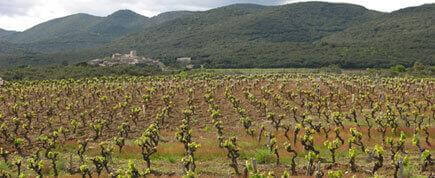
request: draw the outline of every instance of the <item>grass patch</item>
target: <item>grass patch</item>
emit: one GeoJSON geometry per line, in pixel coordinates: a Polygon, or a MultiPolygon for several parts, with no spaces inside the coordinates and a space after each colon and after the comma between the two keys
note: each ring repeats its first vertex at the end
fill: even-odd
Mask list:
{"type": "Polygon", "coordinates": [[[181,160],[181,157],[177,155],[167,154],[163,154],[165,155],[157,155],[151,159],[156,160],[172,163],[172,164],[176,163],[181,160]]]}
{"type": "Polygon", "coordinates": [[[255,158],[259,164],[266,164],[275,162],[275,158],[274,154],[267,149],[265,148],[258,148],[253,151],[247,152],[242,152],[241,154],[241,158],[248,160],[248,159],[255,158]]]}
{"type": "Polygon", "coordinates": [[[2,162],[4,161],[0,162],[0,170],[2,170],[6,171],[10,170],[9,166],[4,162],[2,162]]]}
{"type": "Polygon", "coordinates": [[[274,158],[275,160],[274,154],[268,149],[262,148],[264,149],[260,149],[256,150],[255,156],[254,156],[258,163],[262,164],[271,163],[275,161],[274,158]]]}

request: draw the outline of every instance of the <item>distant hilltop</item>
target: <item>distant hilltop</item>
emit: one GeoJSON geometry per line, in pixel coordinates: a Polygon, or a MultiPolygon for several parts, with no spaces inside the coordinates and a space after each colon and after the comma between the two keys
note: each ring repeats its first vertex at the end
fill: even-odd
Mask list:
{"type": "Polygon", "coordinates": [[[158,60],[156,60],[149,58],[138,56],[136,51],[132,50],[129,54],[124,54],[116,53],[111,56],[113,57],[108,57],[101,59],[95,59],[88,62],[87,63],[88,65],[95,66],[109,67],[113,66],[122,65],[130,65],[145,64],[159,67],[159,68],[164,71],[168,69],[167,68],[163,63],[158,60]]]}
{"type": "Polygon", "coordinates": [[[122,10],[105,17],[100,17],[84,14],[76,14],[48,21],[22,32],[13,32],[0,30],[0,67],[43,66],[68,63],[75,64],[94,59],[88,56],[101,57],[102,53],[109,57],[121,49],[134,50],[144,56],[154,57],[161,56],[160,61],[168,61],[167,66],[182,66],[174,62],[177,58],[192,58],[191,63],[186,59],[181,59],[179,63],[189,67],[198,68],[202,65],[208,68],[317,68],[338,65],[344,69],[388,68],[398,65],[410,67],[417,61],[429,66],[435,66],[435,26],[432,22],[435,15],[435,4],[428,4],[387,13],[370,10],[358,5],[339,3],[315,2],[309,1],[276,6],[266,6],[247,4],[236,4],[203,11],[191,12],[182,11],[170,12],[149,18],[140,15],[128,10],[122,10]]]}

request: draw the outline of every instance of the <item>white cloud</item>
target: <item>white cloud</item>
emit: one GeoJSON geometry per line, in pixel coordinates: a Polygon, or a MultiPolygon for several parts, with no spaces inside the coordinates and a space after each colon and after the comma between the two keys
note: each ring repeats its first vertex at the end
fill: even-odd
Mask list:
{"type": "MultiPolygon", "coordinates": [[[[189,10],[193,11],[200,10],[205,10],[235,3],[254,3],[266,5],[274,5],[294,2],[309,1],[307,0],[0,0],[0,28],[12,30],[24,30],[42,22],[55,18],[77,13],[86,13],[99,16],[106,16],[117,10],[124,9],[129,9],[146,16],[153,16],[163,12],[178,10],[189,10]]],[[[390,12],[401,8],[420,5],[426,3],[435,3],[435,0],[325,0],[331,2],[342,2],[362,5],[370,9],[390,12]]]]}

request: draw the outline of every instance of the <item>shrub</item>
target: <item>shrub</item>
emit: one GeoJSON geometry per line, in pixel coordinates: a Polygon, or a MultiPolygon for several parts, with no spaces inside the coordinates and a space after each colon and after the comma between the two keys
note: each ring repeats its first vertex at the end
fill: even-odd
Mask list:
{"type": "Polygon", "coordinates": [[[255,154],[255,158],[259,164],[261,164],[272,163],[274,160],[274,153],[272,153],[269,149],[263,148],[259,149],[257,149],[255,154]]]}
{"type": "Polygon", "coordinates": [[[320,68],[319,72],[320,71],[321,72],[328,73],[341,74],[342,72],[342,70],[340,66],[335,64],[333,65],[328,65],[330,66],[320,68]]]}
{"type": "Polygon", "coordinates": [[[406,72],[406,68],[402,65],[394,65],[396,66],[392,66],[390,69],[391,71],[397,73],[401,73],[406,72]]]}

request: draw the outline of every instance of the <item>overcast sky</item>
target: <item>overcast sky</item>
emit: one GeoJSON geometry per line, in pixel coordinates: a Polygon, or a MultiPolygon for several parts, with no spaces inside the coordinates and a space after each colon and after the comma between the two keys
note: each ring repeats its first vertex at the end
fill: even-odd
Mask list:
{"type": "MultiPolygon", "coordinates": [[[[22,31],[42,22],[55,18],[77,13],[86,13],[99,16],[106,16],[117,10],[124,9],[129,9],[146,16],[150,17],[163,12],[178,10],[183,10],[200,11],[236,3],[254,3],[266,5],[277,5],[303,1],[308,0],[0,0],[0,28],[11,30],[15,30],[22,31]]],[[[325,0],[329,2],[341,2],[357,4],[364,6],[369,9],[388,12],[411,6],[416,6],[428,3],[435,3],[435,0],[325,0]]]]}

